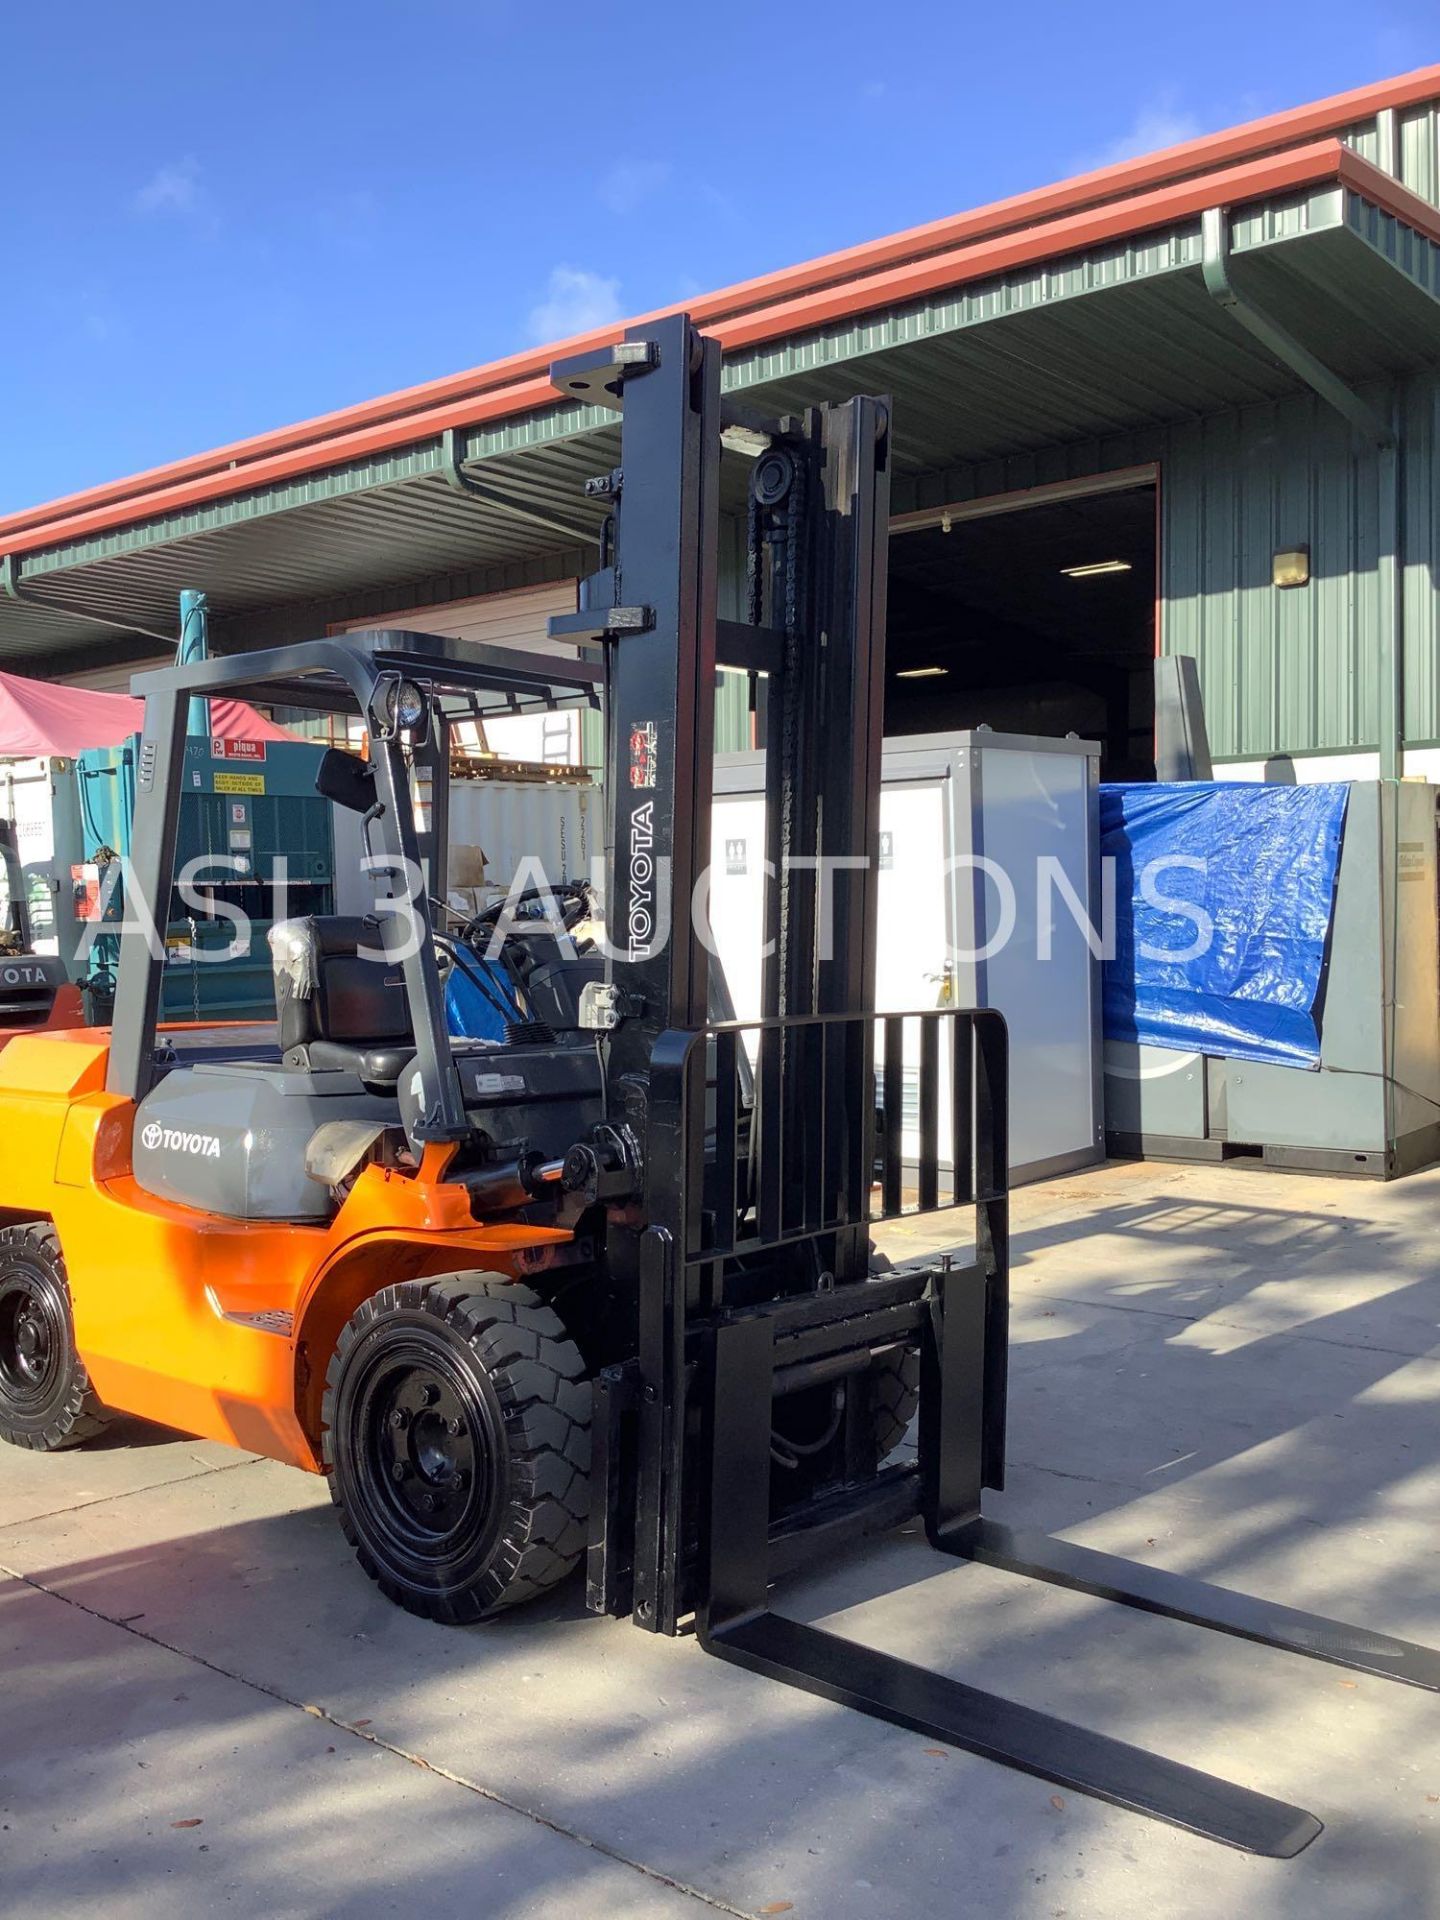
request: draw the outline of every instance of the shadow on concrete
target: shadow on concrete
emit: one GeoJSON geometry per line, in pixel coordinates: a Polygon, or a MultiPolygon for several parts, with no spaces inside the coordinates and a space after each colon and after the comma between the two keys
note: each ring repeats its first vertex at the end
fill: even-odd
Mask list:
{"type": "Polygon", "coordinates": [[[123,1450],[128,1451],[172,1444],[191,1438],[183,1430],[170,1428],[136,1416],[123,1414],[115,1416],[102,1434],[86,1444],[86,1451],[96,1453],[123,1450]]]}
{"type": "MultiPolygon", "coordinates": [[[[913,1532],[848,1553],[784,1593],[785,1611],[815,1619],[980,1686],[1315,1808],[1328,1832],[1296,1863],[1253,1862],[710,1662],[698,1651],[584,1615],[578,1584],[481,1629],[441,1630],[392,1610],[355,1571],[326,1504],[87,1555],[68,1552],[25,1568],[36,1582],[234,1676],[248,1689],[187,1735],[208,1768],[243,1762],[242,1791],[227,1817],[239,1860],[262,1863],[288,1914],[389,1911],[383,1899],[448,1914],[454,1851],[477,1843],[487,1805],[462,1786],[412,1829],[386,1826],[383,1859],[337,1844],[325,1769],[377,1737],[743,1912],[787,1901],[800,1916],[963,1911],[998,1920],[1146,1912],[1193,1916],[1244,1911],[1271,1920],[1385,1920],[1440,1911],[1440,1868],[1414,1766],[1435,1756],[1434,1698],[1321,1666],[934,1556],[913,1532]],[[295,1758],[273,1697],[336,1715],[317,1752],[295,1758]]],[[[1022,1229],[1016,1274],[1085,1241],[1103,1269],[1105,1243],[1155,1251],[1158,1277],[1130,1284],[1057,1268],[1017,1315],[1010,1489],[991,1509],[1020,1525],[1110,1527],[1105,1546],[1390,1631],[1439,1634],[1434,1556],[1377,1560],[1351,1550],[1356,1530],[1405,1501],[1440,1464],[1435,1375],[1405,1384],[1397,1376],[1433,1365],[1380,1337],[1440,1320],[1440,1275],[1404,1267],[1427,1214],[1397,1198],[1381,1224],[1164,1194],[1022,1229]],[[1326,1310],[1325,1293],[1374,1270],[1372,1294],[1326,1310]],[[1298,1585],[1255,1586],[1255,1566],[1299,1570],[1298,1585]]],[[[138,1831],[117,1786],[154,1697],[123,1691],[101,1656],[47,1667],[45,1743],[68,1725],[97,1724],[85,1772],[66,1774],[65,1814],[145,1912],[168,1872],[153,1826],[138,1831]]],[[[577,1901],[569,1868],[520,1838],[485,1845],[486,1917],[577,1901]]],[[[239,1906],[253,1911],[258,1868],[232,1865],[239,1906]]],[[[0,1587],[0,1650],[16,1596],[0,1587]]]]}
{"type": "MultiPolygon", "coordinates": [[[[386,1910],[375,1885],[438,1914],[451,1913],[454,1849],[481,1848],[486,1919],[566,1902],[580,1915],[624,1909],[578,1905],[565,1867],[481,1826],[489,1808],[467,1792],[385,1838],[382,1860],[339,1844],[324,1747],[379,1738],[745,1913],[787,1899],[801,1916],[962,1911],[997,1919],[1152,1911],[1185,1916],[1245,1911],[1272,1920],[1385,1920],[1440,1910],[1436,1852],[1417,1821],[1389,1811],[1432,1697],[1367,1682],[1364,1724],[1337,1717],[1334,1670],[938,1558],[913,1533],[849,1553],[783,1594],[784,1609],[807,1619],[842,1613],[837,1629],[997,1692],[1315,1808],[1329,1830],[1297,1863],[1254,1862],[931,1744],[709,1661],[699,1650],[585,1616],[578,1584],[479,1629],[437,1629],[391,1609],[355,1571],[327,1509],[317,1506],[32,1569],[35,1581],[245,1681],[254,1723],[238,1699],[190,1733],[198,1776],[242,1764],[240,1795],[227,1791],[226,1836],[242,1910],[358,1914],[386,1910]],[[329,1712],[358,1732],[326,1729],[322,1747],[296,1759],[269,1695],[329,1712]],[[264,1860],[284,1906],[246,1905],[261,1882],[233,1860],[264,1860]],[[316,1905],[288,1901],[294,1885],[325,1887],[316,1905]]],[[[86,1775],[65,1787],[64,1809],[147,1914],[168,1880],[168,1832],[136,1820],[115,1789],[153,1699],[120,1691],[102,1660],[62,1665],[45,1676],[52,1723],[94,1726],[98,1699],[108,1734],[87,1738],[86,1775]]],[[[1054,1524],[1021,1489],[1006,1498],[1010,1518],[1054,1524]]],[[[1192,1392],[1191,1358],[1160,1344],[1159,1357],[1192,1392]]]]}

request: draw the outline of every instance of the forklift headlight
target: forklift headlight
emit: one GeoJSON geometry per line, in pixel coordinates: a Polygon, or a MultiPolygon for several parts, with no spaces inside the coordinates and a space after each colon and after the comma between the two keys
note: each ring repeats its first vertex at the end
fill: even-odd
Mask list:
{"type": "Polygon", "coordinates": [[[427,709],[424,695],[418,686],[406,680],[398,680],[390,684],[385,693],[385,716],[388,728],[393,732],[410,732],[419,729],[424,723],[427,709]]]}

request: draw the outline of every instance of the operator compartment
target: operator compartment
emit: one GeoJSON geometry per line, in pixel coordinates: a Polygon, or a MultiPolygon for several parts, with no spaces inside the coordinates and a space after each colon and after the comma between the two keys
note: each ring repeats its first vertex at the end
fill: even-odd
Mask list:
{"type": "Polygon", "coordinates": [[[356,917],[309,916],[277,923],[271,930],[279,1060],[217,1059],[171,1069],[137,1106],[133,1156],[134,1176],[144,1192],[225,1218],[262,1221],[325,1221],[334,1210],[333,1184],[313,1162],[310,1149],[320,1128],[343,1121],[361,1130],[353,1143],[399,1124],[396,1084],[415,1051],[401,973],[379,950],[377,927],[356,917]]]}

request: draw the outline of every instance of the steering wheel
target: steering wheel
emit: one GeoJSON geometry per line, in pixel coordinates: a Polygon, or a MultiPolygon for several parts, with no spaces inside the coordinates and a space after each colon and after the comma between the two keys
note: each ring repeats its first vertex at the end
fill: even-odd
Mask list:
{"type": "Polygon", "coordinates": [[[569,881],[550,887],[532,887],[494,902],[474,917],[466,927],[466,937],[492,932],[507,909],[514,912],[516,931],[524,930],[525,921],[540,928],[554,924],[545,920],[543,908],[553,901],[559,907],[561,928],[567,933],[592,914],[594,907],[592,889],[587,881],[569,881]],[[542,909],[535,912],[524,912],[527,907],[542,909]]]}

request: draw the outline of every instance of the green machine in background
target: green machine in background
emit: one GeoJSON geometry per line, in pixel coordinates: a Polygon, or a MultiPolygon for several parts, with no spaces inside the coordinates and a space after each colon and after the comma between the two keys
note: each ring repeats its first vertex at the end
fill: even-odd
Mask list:
{"type": "MultiPolygon", "coordinates": [[[[186,742],[174,884],[163,929],[169,957],[163,984],[162,1017],[170,1020],[266,1018],[273,1013],[274,1002],[267,934],[275,919],[335,912],[335,862],[330,805],[315,792],[315,775],[323,749],[306,743],[218,739],[193,734],[186,742]],[[248,938],[237,946],[237,913],[248,922],[248,938]]],[[[99,925],[84,972],[89,1016],[97,1025],[109,1022],[119,924],[126,917],[122,873],[111,866],[129,855],[134,807],[136,741],[92,751],[76,760],[83,848],[72,869],[77,947],[88,921],[99,925]]]]}

